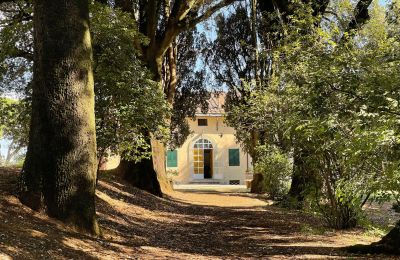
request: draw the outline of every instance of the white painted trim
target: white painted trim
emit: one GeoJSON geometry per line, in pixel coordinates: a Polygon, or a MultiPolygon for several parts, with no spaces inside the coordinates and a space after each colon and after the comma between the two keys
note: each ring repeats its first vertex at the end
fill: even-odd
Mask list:
{"type": "Polygon", "coordinates": [[[223,117],[226,115],[222,113],[210,113],[204,114],[200,113],[196,113],[195,116],[196,117],[207,117],[205,116],[214,117],[223,117]]]}

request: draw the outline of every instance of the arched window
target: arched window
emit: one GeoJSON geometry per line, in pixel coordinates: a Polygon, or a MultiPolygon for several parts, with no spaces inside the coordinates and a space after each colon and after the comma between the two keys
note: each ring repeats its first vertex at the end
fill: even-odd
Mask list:
{"type": "Polygon", "coordinates": [[[196,148],[199,149],[213,149],[212,143],[209,140],[205,139],[199,139],[199,140],[195,142],[194,146],[195,150],[196,148]]]}

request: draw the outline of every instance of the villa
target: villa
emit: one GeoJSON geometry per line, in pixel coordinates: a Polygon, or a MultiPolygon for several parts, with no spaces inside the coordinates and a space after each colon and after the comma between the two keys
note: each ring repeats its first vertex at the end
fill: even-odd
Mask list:
{"type": "Polygon", "coordinates": [[[203,183],[241,185],[246,184],[246,178],[252,167],[251,158],[240,146],[235,139],[235,130],[224,123],[224,108],[225,94],[213,95],[209,102],[209,110],[205,115],[198,110],[194,119],[187,119],[192,132],[182,146],[174,150],[167,150],[166,168],[168,174],[172,179],[175,184],[203,183]]]}

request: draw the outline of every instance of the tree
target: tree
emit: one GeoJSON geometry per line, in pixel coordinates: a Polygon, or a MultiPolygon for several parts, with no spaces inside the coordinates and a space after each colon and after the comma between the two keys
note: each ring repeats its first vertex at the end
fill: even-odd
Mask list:
{"type": "Polygon", "coordinates": [[[343,27],[335,20],[331,20],[322,27],[309,27],[313,20],[312,9],[307,5],[300,9],[288,20],[284,42],[273,51],[274,66],[270,84],[260,91],[254,91],[249,100],[249,106],[238,106],[232,110],[232,118],[238,122],[241,131],[250,119],[254,126],[264,131],[269,144],[279,144],[275,139],[281,130],[285,133],[283,137],[293,153],[293,163],[304,166],[299,177],[307,174],[315,176],[319,185],[309,189],[310,200],[321,212],[328,225],[337,228],[347,228],[356,225],[362,210],[362,206],[373,194],[375,198],[388,199],[380,194],[397,194],[399,189],[398,120],[399,81],[396,32],[391,36],[382,9],[375,5],[371,8],[373,20],[342,38],[343,27]],[[301,153],[296,152],[295,148],[301,148],[301,153]]]}
{"type": "MultiPolygon", "coordinates": [[[[371,101],[370,108],[376,111],[380,111],[380,114],[390,118],[399,118],[400,114],[398,104],[391,103],[398,98],[398,82],[400,73],[398,69],[399,62],[397,53],[398,43],[400,39],[399,27],[400,9],[399,1],[394,1],[389,7],[386,16],[385,30],[382,30],[378,25],[371,26],[369,35],[377,34],[388,38],[392,41],[387,42],[384,46],[386,46],[384,54],[377,56],[380,58],[372,60],[378,63],[377,70],[369,73],[370,76],[375,79],[372,83],[377,83],[376,78],[380,76],[385,79],[385,83],[384,88],[381,88],[382,92],[371,92],[363,99],[371,101]],[[382,57],[387,63],[382,64],[382,57]]],[[[365,253],[375,253],[373,254],[386,253],[400,255],[400,221],[398,221],[393,229],[379,241],[368,245],[357,245],[347,248],[350,252],[365,253]]],[[[392,184],[388,186],[384,186],[386,189],[391,188],[397,195],[400,189],[399,184],[400,177],[398,160],[393,169],[395,174],[392,184]]],[[[399,160],[398,153],[399,149],[398,145],[394,146],[392,151],[396,155],[393,159],[399,160]]],[[[397,136],[399,127],[397,123],[395,126],[397,136]]],[[[379,40],[374,43],[379,46],[379,40]]]]}
{"type": "MultiPolygon", "coordinates": [[[[105,4],[92,3],[91,8],[91,23],[93,38],[94,56],[95,96],[97,144],[99,160],[109,155],[120,154],[125,158],[135,161],[149,157],[149,153],[148,132],[163,141],[167,135],[167,118],[169,114],[168,106],[157,83],[151,79],[151,74],[142,64],[139,58],[140,54],[136,46],[137,42],[148,42],[146,37],[139,33],[134,20],[128,13],[112,9],[105,4]]],[[[0,59],[3,64],[0,76],[1,89],[6,94],[18,95],[26,100],[26,104],[30,105],[31,88],[28,83],[31,79],[31,62],[28,58],[33,56],[32,47],[32,8],[27,2],[5,4],[1,6],[7,12],[0,35],[0,39],[5,45],[4,51],[0,53],[0,59]],[[22,15],[24,18],[24,26],[21,26],[19,20],[22,15]]],[[[20,113],[24,115],[30,114],[28,109],[20,113]]]]}
{"type": "MultiPolygon", "coordinates": [[[[271,73],[273,58],[270,54],[273,49],[287,42],[286,35],[287,37],[288,23],[299,7],[295,7],[303,2],[296,3],[290,3],[286,1],[272,2],[263,1],[259,3],[259,9],[262,15],[261,23],[266,30],[260,31],[260,36],[264,44],[265,48],[269,49],[265,55],[269,56],[269,65],[266,73],[271,73]]],[[[293,201],[298,201],[299,207],[311,189],[312,190],[319,185],[314,172],[307,165],[309,160],[307,158],[308,154],[313,153],[313,151],[309,151],[310,147],[306,149],[305,145],[296,146],[296,143],[292,143],[294,150],[294,163],[291,187],[288,194],[288,200],[293,201]]],[[[355,7],[353,12],[352,19],[346,23],[342,31],[348,31],[358,28],[369,18],[368,11],[368,7],[372,1],[359,1],[355,7]]],[[[312,1],[308,3],[311,10],[311,19],[306,24],[307,28],[303,28],[303,33],[308,33],[312,28],[321,26],[322,18],[329,5],[329,1],[323,0],[321,1],[312,1]]],[[[278,129],[277,137],[281,140],[276,140],[279,145],[288,146],[283,144],[282,135],[278,129]]],[[[253,181],[254,186],[261,186],[253,181]]],[[[264,82],[268,82],[268,74],[264,82]]],[[[296,140],[294,137],[292,141],[296,140]]]]}
{"type": "Polygon", "coordinates": [[[33,76],[32,109],[28,149],[20,180],[20,200],[28,206],[36,210],[46,207],[47,213],[51,216],[72,224],[85,231],[94,234],[98,234],[99,230],[95,215],[96,146],[94,111],[94,100],[91,39],[89,29],[89,1],[37,0],[34,3],[34,65],[33,76]]]}
{"type": "MultiPolygon", "coordinates": [[[[145,44],[138,42],[137,44],[142,54],[141,59],[151,72],[153,76],[153,80],[159,83],[160,88],[164,90],[164,95],[170,102],[174,100],[174,96],[177,79],[174,66],[169,67],[173,69],[169,81],[174,84],[163,84],[162,79],[162,75],[163,59],[169,49],[170,60],[173,59],[173,44],[180,33],[193,28],[199,23],[207,19],[216,12],[222,8],[234,2],[236,0],[221,0],[216,3],[212,1],[207,2],[194,0],[188,1],[174,0],[176,1],[164,0],[119,0],[115,2],[115,6],[135,17],[140,34],[141,33],[148,38],[149,42],[145,44]]],[[[150,141],[153,140],[153,145],[157,147],[152,148],[152,157],[149,159],[144,159],[137,163],[130,161],[122,160],[118,169],[121,174],[128,177],[135,186],[145,189],[155,194],[162,195],[162,188],[170,189],[170,186],[166,179],[165,168],[165,149],[163,144],[151,137],[150,133],[144,133],[147,137],[149,146],[151,146],[150,141]]]]}
{"type": "Polygon", "coordinates": [[[91,16],[91,32],[93,36],[93,53],[94,59],[95,95],[96,130],[99,168],[103,159],[113,155],[121,155],[131,160],[136,161],[150,156],[143,132],[149,132],[161,139],[167,139],[168,131],[168,126],[165,120],[169,113],[169,108],[156,82],[152,81],[150,73],[143,65],[138,57],[140,54],[135,47],[134,40],[142,39],[143,42],[147,40],[137,32],[134,21],[130,15],[119,10],[115,10],[103,4],[94,3],[90,5],[91,16]]]}
{"type": "Polygon", "coordinates": [[[176,72],[177,81],[173,96],[174,98],[172,103],[173,105],[170,127],[171,139],[170,137],[169,148],[178,147],[183,144],[190,133],[190,129],[187,120],[188,117],[194,118],[197,110],[200,107],[203,112],[206,113],[208,108],[208,101],[210,97],[210,92],[205,84],[206,72],[204,68],[196,69],[196,64],[198,61],[198,54],[202,40],[204,39],[204,35],[199,34],[197,30],[189,30],[180,34],[176,42],[175,52],[176,72]]]}

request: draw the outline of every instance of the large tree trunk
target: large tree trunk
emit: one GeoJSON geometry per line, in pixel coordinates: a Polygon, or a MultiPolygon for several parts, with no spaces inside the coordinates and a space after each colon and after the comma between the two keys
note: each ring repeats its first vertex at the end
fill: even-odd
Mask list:
{"type": "Polygon", "coordinates": [[[20,201],[35,210],[45,208],[50,216],[71,224],[86,232],[98,234],[99,230],[95,216],[96,149],[94,112],[94,93],[92,69],[92,57],[91,42],[89,30],[89,13],[87,0],[35,0],[34,5],[34,38],[35,48],[32,103],[32,112],[29,142],[26,160],[20,178],[20,201]]]}
{"type": "Polygon", "coordinates": [[[308,156],[311,152],[304,149],[301,149],[296,147],[294,151],[292,180],[290,189],[288,193],[287,200],[293,206],[301,208],[308,194],[318,188],[319,184],[318,183],[317,176],[311,167],[308,156]]]}
{"type": "Polygon", "coordinates": [[[145,159],[137,163],[132,161],[122,160],[121,161],[117,169],[117,170],[122,176],[126,180],[135,187],[144,190],[157,196],[162,197],[163,195],[157,176],[157,174],[153,166],[153,158],[145,159]]]}
{"type": "Polygon", "coordinates": [[[155,195],[161,197],[163,196],[163,193],[169,193],[172,189],[171,185],[167,179],[166,175],[165,154],[165,148],[163,144],[149,137],[148,140],[151,146],[152,152],[152,156],[149,158],[145,158],[138,162],[129,161],[122,159],[119,165],[116,170],[118,174],[134,186],[138,188],[142,189],[155,195]]]}
{"type": "MultiPolygon", "coordinates": [[[[264,193],[266,192],[263,173],[260,173],[254,172],[253,175],[253,180],[251,181],[251,185],[250,192],[253,193],[259,194],[264,193]]],[[[257,162],[257,159],[256,148],[258,144],[260,138],[259,137],[259,132],[256,130],[251,130],[251,150],[249,151],[252,158],[253,167],[257,162]]]]}
{"type": "MultiPolygon", "coordinates": [[[[144,133],[147,137],[147,143],[151,146],[152,156],[149,158],[145,158],[138,162],[129,161],[122,159],[116,171],[120,175],[134,186],[158,196],[162,197],[163,193],[171,191],[172,187],[170,183],[167,179],[166,173],[165,150],[165,146],[160,142],[151,137],[151,133],[144,133]]],[[[163,86],[162,77],[162,64],[163,56],[154,56],[153,52],[147,50],[142,58],[148,69],[152,72],[154,81],[159,82],[160,88],[163,86]]],[[[171,68],[174,78],[173,86],[176,87],[176,67],[171,68]]],[[[172,102],[174,95],[174,91],[169,90],[170,97],[172,102]]],[[[176,59],[170,61],[176,63],[176,59]]],[[[172,53],[172,58],[174,58],[174,53],[172,53]]]]}

